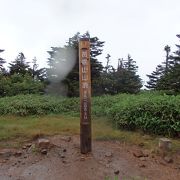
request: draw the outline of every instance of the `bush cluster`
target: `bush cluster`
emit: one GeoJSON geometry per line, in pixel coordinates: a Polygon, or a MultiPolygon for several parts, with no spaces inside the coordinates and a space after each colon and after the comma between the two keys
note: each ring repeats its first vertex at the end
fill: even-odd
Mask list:
{"type": "Polygon", "coordinates": [[[126,129],[131,130],[135,130],[140,129],[147,133],[151,133],[160,135],[177,136],[180,131],[180,96],[173,96],[149,94],[144,94],[140,95],[124,95],[118,103],[114,103],[111,108],[108,109],[108,115],[112,120],[114,125],[118,128],[126,129]]]}
{"type": "Polygon", "coordinates": [[[79,110],[78,99],[76,98],[68,98],[44,95],[36,95],[30,94],[32,95],[20,95],[9,97],[4,97],[0,99],[0,113],[1,115],[10,114],[23,116],[30,115],[41,115],[53,113],[77,113],[79,110]]]}
{"type": "MultiPolygon", "coordinates": [[[[157,134],[160,135],[177,136],[180,132],[180,95],[174,96],[165,95],[162,93],[142,93],[137,95],[121,94],[114,96],[109,96],[94,97],[92,100],[92,114],[96,116],[108,116],[111,120],[114,126],[120,129],[135,130],[141,130],[147,133],[157,134]]],[[[16,96],[10,97],[5,97],[0,99],[0,115],[10,114],[21,115],[21,116],[30,115],[40,115],[54,113],[67,113],[73,115],[79,114],[79,98],[69,98],[41,95],[20,95],[16,96]]]]}

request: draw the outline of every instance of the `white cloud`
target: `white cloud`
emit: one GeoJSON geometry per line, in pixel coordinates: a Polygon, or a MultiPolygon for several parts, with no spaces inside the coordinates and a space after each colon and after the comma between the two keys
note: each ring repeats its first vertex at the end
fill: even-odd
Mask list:
{"type": "Polygon", "coordinates": [[[51,46],[55,46],[64,45],[66,41],[78,31],[83,32],[89,30],[92,35],[98,36],[101,40],[105,40],[106,42],[103,56],[99,59],[103,60],[107,53],[111,54],[112,63],[116,66],[118,58],[126,58],[127,54],[130,53],[139,66],[139,72],[143,79],[146,79],[145,75],[152,72],[157,64],[161,63],[163,61],[164,55],[163,49],[166,44],[173,46],[177,41],[176,34],[180,33],[179,14],[180,0],[134,0],[90,0],[33,0],[0,0],[0,21],[1,25],[0,30],[0,48],[3,48],[7,51],[3,54],[9,60],[13,60],[20,51],[23,51],[27,58],[32,59],[35,55],[41,61],[40,64],[43,65],[48,55],[46,52],[51,46]]]}

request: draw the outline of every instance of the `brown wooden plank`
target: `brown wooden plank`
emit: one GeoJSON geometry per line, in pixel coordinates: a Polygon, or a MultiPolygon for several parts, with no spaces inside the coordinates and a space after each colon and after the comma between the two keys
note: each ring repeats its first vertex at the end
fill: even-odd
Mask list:
{"type": "Polygon", "coordinates": [[[91,78],[90,59],[90,44],[89,39],[85,38],[81,38],[79,42],[79,68],[80,88],[80,145],[81,153],[86,153],[91,152],[92,146],[91,139],[91,78]]]}

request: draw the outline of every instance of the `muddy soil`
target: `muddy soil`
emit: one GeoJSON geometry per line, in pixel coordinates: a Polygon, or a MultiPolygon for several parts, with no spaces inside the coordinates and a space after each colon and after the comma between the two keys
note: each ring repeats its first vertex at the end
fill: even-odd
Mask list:
{"type": "Polygon", "coordinates": [[[153,154],[153,153],[138,146],[132,146],[116,141],[93,141],[93,150],[91,154],[85,155],[81,155],[79,147],[79,136],[70,137],[55,136],[53,137],[49,137],[52,147],[42,154],[34,145],[35,142],[32,142],[26,146],[18,150],[11,149],[13,155],[8,153],[0,155],[0,180],[129,180],[167,180],[180,180],[180,158],[178,154],[169,162],[165,161],[161,156],[153,154]]]}

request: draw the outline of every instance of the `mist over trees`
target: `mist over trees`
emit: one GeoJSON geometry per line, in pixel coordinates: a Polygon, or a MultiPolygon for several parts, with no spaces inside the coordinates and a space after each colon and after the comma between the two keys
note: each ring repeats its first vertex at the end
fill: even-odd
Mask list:
{"type": "MultiPolygon", "coordinates": [[[[79,96],[79,73],[78,40],[79,37],[86,37],[90,39],[90,46],[91,52],[90,54],[91,66],[92,94],[95,95],[109,94],[126,93],[135,93],[139,92],[142,85],[140,77],[136,74],[138,69],[136,62],[132,59],[130,55],[128,55],[127,60],[124,61],[122,66],[117,67],[117,69],[109,65],[110,59],[110,54],[107,58],[107,66],[103,67],[102,63],[98,61],[98,56],[102,54],[103,48],[105,42],[98,39],[98,37],[91,37],[88,31],[85,34],[81,35],[78,33],[73,36],[67,43],[64,47],[51,47],[51,51],[48,51],[50,57],[48,60],[49,67],[47,70],[48,74],[48,78],[51,82],[52,86],[54,85],[57,88],[59,84],[62,87],[66,87],[62,90],[67,90],[67,95],[71,97],[74,96],[79,96]],[[68,57],[76,53],[74,65],[73,69],[69,72],[65,78],[63,78],[64,73],[64,67],[69,66],[69,61],[72,61],[73,57],[68,57]],[[62,85],[61,83],[57,81],[61,81],[62,85]],[[60,64],[60,69],[59,67],[60,64]]],[[[53,91],[55,88],[50,89],[53,91]]]]}
{"type": "MultiPolygon", "coordinates": [[[[64,47],[51,47],[51,51],[48,51],[50,58],[48,58],[48,62],[49,68],[47,68],[48,79],[50,80],[52,86],[58,87],[58,84],[62,87],[67,91],[67,95],[71,97],[74,96],[79,96],[79,67],[78,46],[78,41],[79,37],[86,37],[90,39],[90,47],[91,51],[90,55],[91,65],[91,72],[92,86],[93,94],[97,94],[98,92],[98,86],[97,81],[100,77],[103,69],[102,63],[98,61],[97,56],[99,56],[102,52],[102,47],[104,46],[104,42],[99,40],[97,37],[91,37],[89,33],[87,31],[85,34],[81,35],[77,32],[73,37],[69,38],[69,40],[64,47]],[[66,67],[71,67],[69,68],[66,67]],[[61,85],[60,83],[61,80],[61,85]]],[[[58,88],[52,88],[52,90],[53,90],[58,88]]]]}
{"type": "MultiPolygon", "coordinates": [[[[130,54],[125,57],[117,59],[118,66],[114,68],[111,64],[111,56],[109,53],[104,59],[105,67],[97,58],[102,54],[105,41],[101,40],[97,37],[92,37],[89,32],[83,34],[77,33],[72,37],[68,41],[63,47],[52,47],[47,51],[48,57],[47,61],[48,67],[39,68],[38,61],[35,56],[31,61],[27,60],[23,52],[19,53],[16,58],[9,63],[8,68],[5,68],[6,60],[1,56],[5,50],[0,48],[0,96],[11,96],[19,94],[41,94],[48,93],[64,95],[71,97],[79,96],[79,68],[78,45],[78,41],[80,37],[85,37],[89,38],[91,51],[90,55],[91,65],[92,94],[93,96],[108,94],[114,95],[120,93],[131,93],[135,94],[139,92],[143,86],[142,81],[138,73],[138,67],[136,62],[130,54]]],[[[176,45],[177,49],[175,52],[171,52],[171,48],[167,45],[164,50],[166,57],[162,63],[158,65],[154,71],[146,77],[150,78],[145,86],[150,90],[166,90],[164,91],[179,93],[180,91],[180,45],[176,45]]],[[[180,39],[180,34],[176,36],[180,39]]]]}

